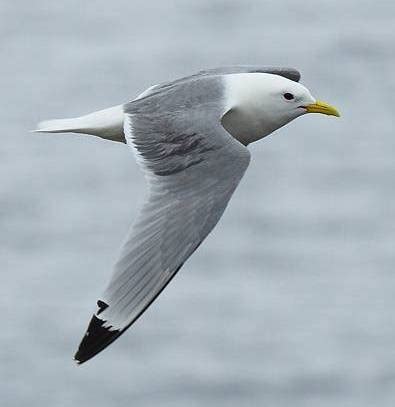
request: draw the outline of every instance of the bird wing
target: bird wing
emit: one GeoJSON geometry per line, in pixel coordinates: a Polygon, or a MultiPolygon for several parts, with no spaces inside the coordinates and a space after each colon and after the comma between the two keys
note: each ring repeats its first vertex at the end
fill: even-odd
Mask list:
{"type": "MultiPolygon", "coordinates": [[[[250,155],[247,149],[227,133],[220,123],[222,112],[217,102],[203,103],[191,106],[183,100],[173,109],[166,106],[165,100],[159,106],[154,97],[148,100],[149,104],[137,101],[132,102],[125,106],[125,120],[124,129],[128,145],[137,153],[137,159],[145,172],[149,187],[148,197],[126,240],[106,291],[97,303],[98,309],[93,316],[75,357],[78,363],[88,360],[110,344],[137,320],[162,291],[214,227],[220,218],[249,163],[250,155]],[[181,102],[184,110],[179,110],[181,102]]],[[[202,89],[198,84],[196,89],[202,89]]]]}
{"type": "Polygon", "coordinates": [[[200,71],[197,75],[220,75],[242,73],[267,73],[282,76],[293,81],[298,82],[300,81],[301,75],[299,71],[294,68],[286,67],[260,66],[261,65],[236,65],[232,66],[227,66],[209,69],[200,71]]]}

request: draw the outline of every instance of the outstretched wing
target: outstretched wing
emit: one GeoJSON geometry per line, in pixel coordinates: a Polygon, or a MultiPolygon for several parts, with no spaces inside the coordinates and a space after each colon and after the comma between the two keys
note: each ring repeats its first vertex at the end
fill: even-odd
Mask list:
{"type": "Polygon", "coordinates": [[[157,97],[148,98],[146,102],[136,101],[126,105],[124,130],[128,144],[137,152],[138,160],[145,170],[149,188],[148,198],[124,245],[109,285],[97,304],[98,309],[92,320],[75,356],[76,361],[81,363],[89,359],[106,347],[132,325],[162,291],[189,257],[197,248],[218,222],[230,198],[247,168],[250,158],[248,150],[225,131],[220,122],[223,111],[220,87],[216,78],[211,87],[205,80],[190,84],[184,89],[180,87],[175,95],[168,95],[173,102],[157,97]],[[202,90],[202,84],[210,86],[202,90]],[[203,96],[211,93],[210,97],[203,96]]]}
{"type": "Polygon", "coordinates": [[[229,66],[214,68],[209,69],[200,71],[197,75],[220,75],[242,73],[267,73],[282,76],[293,81],[298,82],[300,81],[301,75],[299,71],[294,68],[286,67],[263,66],[257,65],[235,65],[233,66],[229,66]]]}

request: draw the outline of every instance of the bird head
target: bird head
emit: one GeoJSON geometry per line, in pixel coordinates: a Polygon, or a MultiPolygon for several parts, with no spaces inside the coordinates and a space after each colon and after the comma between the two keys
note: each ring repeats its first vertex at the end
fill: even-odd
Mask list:
{"type": "Polygon", "coordinates": [[[229,132],[245,144],[255,141],[267,135],[298,117],[308,113],[320,113],[326,115],[339,117],[340,115],[336,108],[324,102],[315,99],[307,88],[301,84],[278,75],[261,73],[251,73],[230,75],[227,80],[228,114],[224,115],[223,125],[229,132]]]}

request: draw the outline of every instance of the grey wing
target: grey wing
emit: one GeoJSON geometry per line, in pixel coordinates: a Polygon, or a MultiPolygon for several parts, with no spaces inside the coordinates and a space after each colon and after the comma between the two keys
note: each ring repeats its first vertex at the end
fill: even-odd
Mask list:
{"type": "Polygon", "coordinates": [[[230,66],[214,68],[200,71],[197,75],[222,75],[240,73],[268,73],[277,75],[282,76],[293,81],[298,82],[300,81],[301,75],[299,71],[293,68],[285,67],[260,66],[258,65],[236,65],[234,66],[230,66]]]}
{"type": "Polygon", "coordinates": [[[125,131],[127,142],[137,151],[138,159],[145,170],[149,186],[148,198],[125,243],[108,287],[98,302],[98,310],[92,319],[75,357],[79,363],[86,361],[106,347],[132,325],[164,289],[184,263],[216,225],[248,165],[250,157],[248,150],[224,130],[215,111],[211,117],[203,107],[190,109],[186,114],[166,112],[153,115],[133,114],[133,102],[125,108],[125,131]]]}

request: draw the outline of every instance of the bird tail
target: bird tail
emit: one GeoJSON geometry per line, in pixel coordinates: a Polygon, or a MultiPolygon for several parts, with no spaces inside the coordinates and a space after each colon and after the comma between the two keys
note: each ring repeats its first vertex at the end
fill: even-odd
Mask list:
{"type": "Polygon", "coordinates": [[[110,108],[94,112],[80,117],[65,119],[58,119],[43,121],[38,124],[37,128],[32,132],[49,133],[58,133],[69,132],[89,134],[97,136],[106,139],[117,141],[125,142],[123,131],[123,119],[124,121],[123,105],[119,105],[110,108]]]}
{"type": "Polygon", "coordinates": [[[58,119],[42,121],[38,123],[37,128],[32,132],[50,133],[73,132],[83,132],[83,123],[81,123],[81,118],[72,118],[68,119],[58,119]]]}

